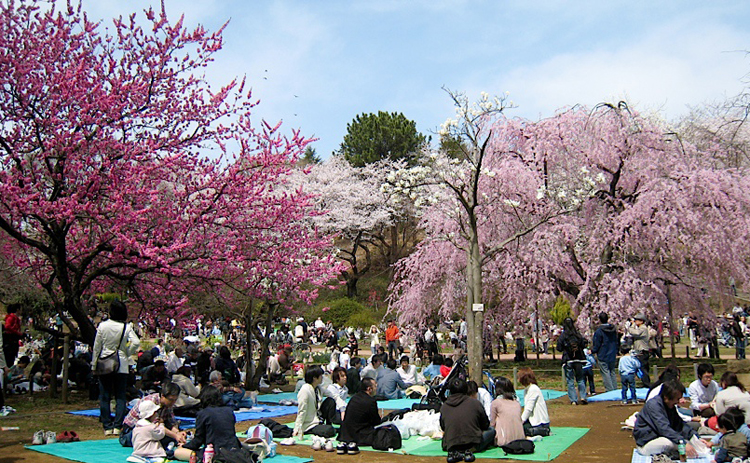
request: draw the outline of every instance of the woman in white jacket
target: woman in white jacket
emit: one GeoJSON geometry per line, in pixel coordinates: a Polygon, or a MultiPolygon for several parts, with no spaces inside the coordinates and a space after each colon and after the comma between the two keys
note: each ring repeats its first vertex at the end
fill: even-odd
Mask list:
{"type": "Polygon", "coordinates": [[[110,306],[109,313],[109,319],[99,324],[94,342],[92,368],[94,372],[99,359],[116,352],[119,360],[119,369],[112,373],[99,376],[99,386],[100,420],[104,426],[105,435],[119,435],[126,412],[126,391],[129,368],[128,357],[136,353],[140,345],[140,340],[127,320],[128,316],[125,304],[120,301],[113,301],[110,306]],[[110,400],[113,395],[116,401],[115,418],[111,417],[110,400]]]}
{"type": "Polygon", "coordinates": [[[525,387],[524,400],[524,408],[522,414],[523,425],[526,436],[550,436],[550,421],[545,399],[543,397],[541,389],[538,387],[536,378],[531,368],[525,367],[518,370],[518,382],[525,387]]]}

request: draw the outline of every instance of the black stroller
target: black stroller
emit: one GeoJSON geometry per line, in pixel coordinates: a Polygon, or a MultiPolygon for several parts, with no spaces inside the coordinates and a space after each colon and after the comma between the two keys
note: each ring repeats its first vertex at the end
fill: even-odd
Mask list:
{"type": "MultiPolygon", "coordinates": [[[[424,395],[419,403],[413,404],[412,410],[432,410],[439,412],[443,402],[447,399],[448,385],[452,379],[458,377],[465,380],[468,379],[468,359],[466,355],[462,355],[454,364],[448,375],[444,378],[439,376],[433,379],[428,388],[427,394],[424,395]]],[[[483,375],[487,377],[488,381],[488,385],[487,389],[493,398],[495,397],[494,379],[488,371],[483,371],[483,375]]]]}

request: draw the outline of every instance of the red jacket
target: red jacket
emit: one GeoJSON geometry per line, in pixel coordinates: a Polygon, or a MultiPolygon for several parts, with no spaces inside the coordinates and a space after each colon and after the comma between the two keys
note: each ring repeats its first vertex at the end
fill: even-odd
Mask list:
{"type": "Polygon", "coordinates": [[[14,313],[8,313],[5,318],[5,323],[4,330],[5,328],[5,333],[10,334],[14,334],[18,336],[22,336],[21,329],[21,322],[19,317],[14,313]]]}

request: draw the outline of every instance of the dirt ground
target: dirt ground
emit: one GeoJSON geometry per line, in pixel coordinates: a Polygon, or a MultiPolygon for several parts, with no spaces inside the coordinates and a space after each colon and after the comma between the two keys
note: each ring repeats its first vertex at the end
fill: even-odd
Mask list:
{"type": "MultiPolygon", "coordinates": [[[[622,406],[613,402],[594,403],[584,406],[573,406],[568,404],[567,397],[548,401],[550,415],[553,426],[589,427],[590,431],[553,461],[560,463],[577,463],[598,462],[625,463],[630,462],[634,443],[630,432],[620,430],[620,422],[639,409],[638,406],[622,406]]],[[[60,463],[66,460],[27,450],[23,446],[30,443],[33,432],[42,422],[48,429],[77,431],[82,439],[100,439],[105,438],[95,419],[64,414],[64,410],[90,408],[92,403],[80,400],[78,406],[44,402],[23,412],[0,418],[0,426],[20,426],[19,431],[0,431],[0,463],[36,462],[41,463],[60,463]]],[[[363,452],[355,456],[340,456],[322,451],[313,451],[307,446],[279,447],[281,453],[313,458],[316,462],[331,463],[345,459],[355,462],[382,463],[400,460],[411,463],[436,463],[446,461],[441,457],[419,457],[370,452],[363,452]]],[[[244,422],[237,425],[237,431],[244,431],[252,422],[244,422]]],[[[284,422],[288,418],[282,417],[278,420],[284,422]]],[[[292,414],[287,420],[294,420],[292,414]]]]}

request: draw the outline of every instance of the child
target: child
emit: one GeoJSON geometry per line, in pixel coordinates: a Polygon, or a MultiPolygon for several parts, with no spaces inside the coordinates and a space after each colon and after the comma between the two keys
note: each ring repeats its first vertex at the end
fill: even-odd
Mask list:
{"type": "Polygon", "coordinates": [[[583,367],[584,382],[588,382],[589,385],[590,395],[595,395],[596,393],[595,389],[594,374],[593,368],[596,364],[596,360],[589,349],[585,348],[584,353],[586,358],[586,362],[583,367]]]}
{"type": "Polygon", "coordinates": [[[737,423],[729,414],[725,413],[718,417],[718,423],[719,431],[723,434],[719,443],[719,448],[714,457],[715,463],[722,463],[730,461],[736,457],[744,458],[747,452],[748,443],[746,437],[742,434],[737,432],[737,423]]]}
{"type": "Polygon", "coordinates": [[[127,458],[127,462],[138,463],[160,463],[166,459],[167,455],[160,442],[165,436],[165,428],[159,417],[158,411],[161,407],[157,404],[150,401],[142,401],[139,407],[139,418],[132,433],[133,454],[127,458]]]}
{"type": "Polygon", "coordinates": [[[622,404],[633,403],[637,403],[635,380],[636,373],[641,367],[640,361],[636,357],[634,351],[630,351],[629,353],[621,357],[618,365],[622,386],[622,404]],[[631,395],[631,400],[627,400],[627,391],[629,387],[631,395]]]}

